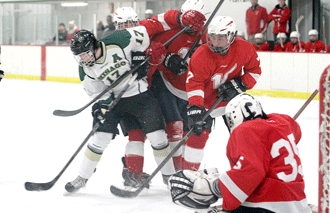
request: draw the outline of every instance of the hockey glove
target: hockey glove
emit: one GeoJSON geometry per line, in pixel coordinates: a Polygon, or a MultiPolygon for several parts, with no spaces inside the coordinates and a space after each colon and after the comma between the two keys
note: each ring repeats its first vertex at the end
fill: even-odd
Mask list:
{"type": "Polygon", "coordinates": [[[151,58],[149,60],[149,64],[154,65],[158,65],[162,63],[166,55],[167,51],[165,47],[159,42],[154,42],[156,43],[152,43],[146,50],[146,55],[149,56],[151,55],[151,58]]]}
{"type": "Polygon", "coordinates": [[[233,79],[232,79],[228,82],[224,84],[221,85],[217,90],[217,91],[219,94],[218,98],[220,98],[221,97],[223,102],[227,102],[229,101],[239,94],[246,91],[248,88],[243,82],[241,78],[235,78],[233,79]]]}
{"type": "Polygon", "coordinates": [[[180,20],[181,24],[185,27],[189,25],[191,26],[190,29],[190,30],[194,31],[198,31],[199,30],[203,27],[204,23],[206,20],[205,16],[203,14],[196,10],[189,10],[181,15],[180,20]]]}
{"type": "Polygon", "coordinates": [[[193,129],[193,134],[195,134],[197,136],[201,136],[202,133],[204,129],[203,126],[205,122],[202,119],[202,118],[206,111],[204,107],[199,107],[195,105],[190,105],[187,110],[188,120],[188,126],[189,130],[192,129],[193,129]]]}
{"type": "Polygon", "coordinates": [[[197,171],[183,170],[171,176],[169,180],[170,191],[171,193],[172,201],[177,204],[188,208],[197,209],[205,209],[209,208],[211,204],[215,203],[218,199],[222,197],[218,180],[218,177],[212,175],[210,177],[201,171],[197,171]]]}
{"type": "MultiPolygon", "coordinates": [[[[137,66],[141,63],[146,59],[146,54],[143,52],[132,52],[132,63],[133,67],[137,66]]],[[[136,71],[138,73],[137,80],[141,79],[148,75],[149,71],[149,65],[146,63],[143,64],[143,65],[139,67],[136,71]]]]}
{"type": "Polygon", "coordinates": [[[95,103],[92,107],[92,115],[95,121],[96,122],[100,124],[101,126],[104,125],[106,117],[107,117],[107,112],[109,112],[109,107],[114,99],[114,97],[113,92],[109,98],[105,100],[101,100],[95,103]]]}
{"type": "Polygon", "coordinates": [[[165,58],[164,62],[164,66],[170,70],[170,71],[176,75],[181,75],[186,72],[187,72],[188,68],[188,64],[186,62],[185,63],[181,57],[173,53],[169,53],[165,58]]]}
{"type": "Polygon", "coordinates": [[[4,77],[4,71],[0,70],[0,82],[4,77]]]}

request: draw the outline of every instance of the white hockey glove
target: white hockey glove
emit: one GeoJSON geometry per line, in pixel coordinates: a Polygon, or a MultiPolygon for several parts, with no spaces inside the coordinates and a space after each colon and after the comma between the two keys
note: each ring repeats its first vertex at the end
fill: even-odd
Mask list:
{"type": "Polygon", "coordinates": [[[183,170],[171,176],[169,180],[172,199],[173,202],[184,207],[192,209],[208,209],[211,204],[215,203],[218,199],[222,197],[219,184],[217,175],[208,175],[201,171],[197,171],[183,170]]]}

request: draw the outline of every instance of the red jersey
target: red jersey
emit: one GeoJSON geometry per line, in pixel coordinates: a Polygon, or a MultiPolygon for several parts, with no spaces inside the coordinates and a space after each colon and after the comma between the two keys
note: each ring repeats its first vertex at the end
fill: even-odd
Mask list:
{"type": "MultiPolygon", "coordinates": [[[[186,82],[187,72],[179,76],[173,73],[168,69],[164,67],[163,62],[155,68],[152,68],[151,72],[149,73],[148,78],[152,78],[151,77],[155,69],[159,70],[165,84],[168,90],[173,94],[181,99],[188,100],[186,89],[186,82]]],[[[199,31],[194,34],[183,33],[171,43],[167,47],[167,54],[174,53],[178,55],[182,58],[184,58],[188,51],[190,46],[194,43],[196,39],[199,35],[199,31]]],[[[159,42],[164,43],[176,34],[182,29],[176,29],[164,32],[153,37],[152,40],[154,42],[159,42]]],[[[200,44],[206,42],[206,31],[201,38],[199,42],[200,44]]],[[[149,79],[148,80],[150,83],[149,79]]]]}
{"type": "Polygon", "coordinates": [[[164,31],[171,30],[169,29],[181,28],[181,26],[179,22],[178,21],[177,17],[179,13],[179,11],[175,10],[170,10],[166,12],[158,15],[150,19],[139,21],[140,25],[142,25],[146,27],[148,34],[151,38],[151,36],[164,31]]]}
{"type": "Polygon", "coordinates": [[[268,23],[268,16],[266,8],[262,7],[257,4],[255,7],[250,7],[246,12],[246,20],[245,18],[247,29],[247,33],[248,35],[252,35],[257,33],[261,33],[265,28],[267,23],[268,23]],[[261,28],[261,22],[263,19],[263,25],[261,28]]]}
{"type": "Polygon", "coordinates": [[[276,34],[280,33],[284,33],[288,34],[289,32],[289,20],[291,15],[291,11],[289,7],[288,8],[286,4],[281,8],[279,5],[276,5],[275,7],[268,16],[269,20],[274,20],[275,23],[274,24],[273,33],[276,34]]]}
{"type": "Polygon", "coordinates": [[[284,51],[291,52],[305,52],[305,43],[302,41],[300,41],[300,46],[298,42],[295,44],[294,45],[291,41],[287,43],[286,46],[286,50],[284,51]],[[301,50],[300,48],[301,46],[301,50]]]}
{"type": "Polygon", "coordinates": [[[286,51],[288,47],[288,43],[285,43],[285,45],[284,43],[282,48],[280,44],[276,44],[273,49],[274,52],[285,52],[286,51]]]}
{"type": "MultiPolygon", "coordinates": [[[[236,40],[231,44],[228,52],[225,56],[215,53],[209,48],[208,44],[205,44],[199,47],[192,56],[189,65],[186,83],[189,105],[196,105],[200,107],[204,105],[207,110],[216,102],[218,94],[216,91],[219,86],[236,77],[241,77],[245,85],[250,89],[256,84],[261,74],[260,62],[256,51],[250,43],[240,38],[236,38],[236,40]]],[[[220,116],[224,114],[224,109],[228,102],[221,102],[211,114],[212,117],[220,116]]]]}
{"type": "Polygon", "coordinates": [[[303,173],[297,145],[301,138],[301,130],[298,123],[289,116],[281,114],[269,114],[267,119],[257,119],[244,122],[234,129],[230,136],[227,146],[227,156],[230,163],[231,169],[225,173],[221,174],[219,178],[219,183],[223,198],[223,208],[227,210],[237,209],[240,205],[249,207],[266,209],[275,212],[298,213],[311,213],[311,209],[308,207],[304,187],[303,173]]]}
{"type": "Polygon", "coordinates": [[[259,46],[255,43],[252,44],[256,51],[269,51],[270,49],[270,45],[268,43],[264,42],[263,43],[259,45],[259,46]]]}
{"type": "Polygon", "coordinates": [[[330,45],[327,45],[327,53],[330,53],[330,45]]]}
{"type": "Polygon", "coordinates": [[[314,44],[310,41],[306,43],[305,47],[305,51],[310,53],[321,52],[325,52],[325,45],[321,40],[317,40],[314,44]]]}

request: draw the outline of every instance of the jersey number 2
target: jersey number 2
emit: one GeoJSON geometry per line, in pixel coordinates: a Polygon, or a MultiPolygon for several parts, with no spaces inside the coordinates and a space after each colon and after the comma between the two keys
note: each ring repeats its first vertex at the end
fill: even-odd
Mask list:
{"type": "Polygon", "coordinates": [[[281,148],[285,148],[288,152],[288,156],[284,158],[284,161],[285,165],[291,165],[292,167],[292,173],[290,174],[286,174],[282,172],[277,173],[278,178],[286,182],[290,182],[295,180],[297,177],[298,173],[302,175],[303,177],[303,173],[302,166],[297,164],[297,162],[295,158],[294,159],[294,154],[295,154],[300,158],[298,149],[295,143],[295,139],[293,134],[289,134],[288,137],[289,141],[282,139],[274,143],[271,150],[271,154],[273,158],[279,157],[280,153],[279,152],[281,148]]]}

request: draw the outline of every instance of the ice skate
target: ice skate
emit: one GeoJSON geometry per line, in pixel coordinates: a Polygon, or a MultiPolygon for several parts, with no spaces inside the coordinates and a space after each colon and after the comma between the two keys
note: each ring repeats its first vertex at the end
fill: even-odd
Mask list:
{"type": "Polygon", "coordinates": [[[86,185],[86,181],[87,183],[88,179],[85,179],[79,176],[74,180],[72,181],[67,183],[65,186],[66,191],[70,193],[74,193],[81,189],[82,187],[83,189],[86,185]]]}
{"type": "Polygon", "coordinates": [[[168,186],[169,184],[168,185],[169,178],[172,176],[170,175],[166,175],[162,174],[163,179],[163,183],[168,186]]]}
{"type": "MultiPolygon", "coordinates": [[[[141,173],[137,173],[131,172],[129,171],[124,157],[122,157],[123,169],[122,176],[124,180],[124,185],[127,190],[131,190],[133,188],[139,188],[147,180],[150,175],[143,172],[141,173]]],[[[145,188],[149,189],[150,185],[148,183],[145,188]]]]}

